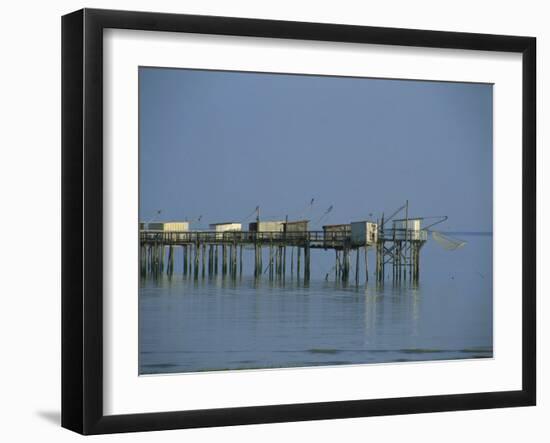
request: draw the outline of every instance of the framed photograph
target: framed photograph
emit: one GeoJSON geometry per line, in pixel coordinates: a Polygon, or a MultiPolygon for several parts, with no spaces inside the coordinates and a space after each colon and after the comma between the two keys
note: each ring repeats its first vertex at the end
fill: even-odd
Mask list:
{"type": "Polygon", "coordinates": [[[62,426],[83,434],[93,434],[536,405],[536,270],[535,38],[236,18],[84,9],[62,17],[62,426]]]}

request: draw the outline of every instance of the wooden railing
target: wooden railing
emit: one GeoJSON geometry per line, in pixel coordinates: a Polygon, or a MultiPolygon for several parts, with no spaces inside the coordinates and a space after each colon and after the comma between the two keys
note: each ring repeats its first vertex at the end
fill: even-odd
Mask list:
{"type": "MultiPolygon", "coordinates": [[[[313,231],[280,232],[232,231],[219,232],[213,231],[193,231],[175,232],[144,230],[139,233],[141,243],[186,244],[190,243],[233,244],[259,244],[282,243],[289,245],[302,245],[307,243],[312,246],[321,246],[333,247],[351,243],[351,232],[313,231]]],[[[402,229],[387,229],[378,236],[379,240],[386,241],[398,240],[427,241],[427,230],[414,231],[402,229]]]]}

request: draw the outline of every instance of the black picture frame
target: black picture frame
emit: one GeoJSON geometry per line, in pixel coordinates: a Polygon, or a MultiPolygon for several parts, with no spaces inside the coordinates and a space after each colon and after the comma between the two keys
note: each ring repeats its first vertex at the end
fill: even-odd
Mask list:
{"type": "Polygon", "coordinates": [[[62,426],[82,434],[94,434],[309,420],[523,406],[535,405],[536,397],[536,38],[526,37],[402,29],[207,16],[83,9],[64,16],[62,20],[62,426]],[[102,272],[103,258],[103,165],[103,96],[103,30],[108,28],[261,37],[406,46],[512,52],[522,54],[523,76],[522,118],[523,224],[522,241],[522,389],[516,391],[492,392],[298,404],[290,404],[106,416],[103,412],[102,272]]]}

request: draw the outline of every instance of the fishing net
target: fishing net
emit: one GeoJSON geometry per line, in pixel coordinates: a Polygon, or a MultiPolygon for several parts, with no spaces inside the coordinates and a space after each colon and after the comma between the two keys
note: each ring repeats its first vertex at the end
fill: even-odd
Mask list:
{"type": "Polygon", "coordinates": [[[442,247],[447,250],[455,250],[461,248],[468,242],[455,239],[449,236],[436,231],[432,231],[432,238],[442,247]]]}

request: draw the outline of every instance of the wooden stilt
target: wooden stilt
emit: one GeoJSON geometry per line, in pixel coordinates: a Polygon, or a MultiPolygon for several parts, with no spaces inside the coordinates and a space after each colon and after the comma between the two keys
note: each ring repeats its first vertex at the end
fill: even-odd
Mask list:
{"type": "Polygon", "coordinates": [[[368,267],[368,248],[366,245],[364,249],[365,265],[365,283],[367,284],[369,280],[369,279],[368,272],[369,274],[368,267]]]}
{"type": "Polygon", "coordinates": [[[208,247],[208,273],[209,277],[212,276],[213,270],[213,248],[212,244],[209,244],[208,247]]]}
{"type": "Polygon", "coordinates": [[[255,277],[259,277],[261,275],[262,271],[260,268],[260,248],[258,244],[256,243],[254,247],[254,275],[255,277]]]}
{"type": "Polygon", "coordinates": [[[167,272],[170,276],[173,272],[173,247],[171,244],[169,247],[168,257],[168,261],[167,272]]]}
{"type": "Polygon", "coordinates": [[[183,245],[182,248],[182,255],[183,271],[183,275],[186,276],[187,274],[187,245],[183,245]]]}
{"type": "Polygon", "coordinates": [[[237,276],[237,246],[235,242],[233,245],[233,278],[236,278],[237,276]]]}
{"type": "Polygon", "coordinates": [[[206,245],[204,242],[201,246],[202,251],[201,252],[202,265],[201,272],[201,276],[204,280],[205,275],[206,265],[206,245]]]}
{"type": "Polygon", "coordinates": [[[261,275],[261,269],[263,269],[263,250],[261,244],[259,247],[259,259],[260,263],[259,267],[260,271],[260,277],[261,275]]]}
{"type": "Polygon", "coordinates": [[[357,248],[356,253],[356,261],[355,278],[356,286],[360,285],[359,284],[359,258],[360,250],[361,249],[357,248]]]}
{"type": "Polygon", "coordinates": [[[239,272],[242,277],[243,265],[243,247],[241,244],[240,248],[239,255],[240,266],[239,264],[239,272]]]}
{"type": "Polygon", "coordinates": [[[214,274],[217,275],[219,267],[218,268],[219,251],[217,243],[215,246],[214,255],[214,274]]]}
{"type": "Polygon", "coordinates": [[[297,249],[297,278],[300,279],[301,255],[301,250],[299,246],[297,249]]]}
{"type": "Polygon", "coordinates": [[[195,278],[198,278],[200,274],[200,263],[201,247],[200,243],[196,243],[195,247],[196,253],[196,258],[195,256],[196,261],[195,266],[195,278]]]}
{"type": "Polygon", "coordinates": [[[223,244],[222,247],[222,275],[225,276],[227,272],[227,248],[225,244],[223,244]]]}
{"type": "Polygon", "coordinates": [[[293,278],[294,272],[294,247],[291,247],[291,258],[290,265],[291,279],[293,278]]]}
{"type": "Polygon", "coordinates": [[[343,253],[343,268],[342,279],[344,282],[347,281],[347,276],[348,266],[347,268],[348,262],[348,252],[349,254],[347,247],[345,247],[343,253]]]}
{"type": "Polygon", "coordinates": [[[309,282],[310,278],[310,247],[309,243],[306,242],[306,244],[304,248],[304,281],[305,283],[309,282]]]}
{"type": "Polygon", "coordinates": [[[285,245],[282,249],[283,257],[282,264],[283,270],[282,268],[283,279],[284,281],[286,274],[286,247],[285,245]]]}
{"type": "Polygon", "coordinates": [[[269,279],[272,280],[273,278],[273,269],[274,265],[273,260],[274,262],[273,251],[273,247],[272,243],[270,243],[269,248],[269,261],[268,265],[269,271],[269,279]]]}

